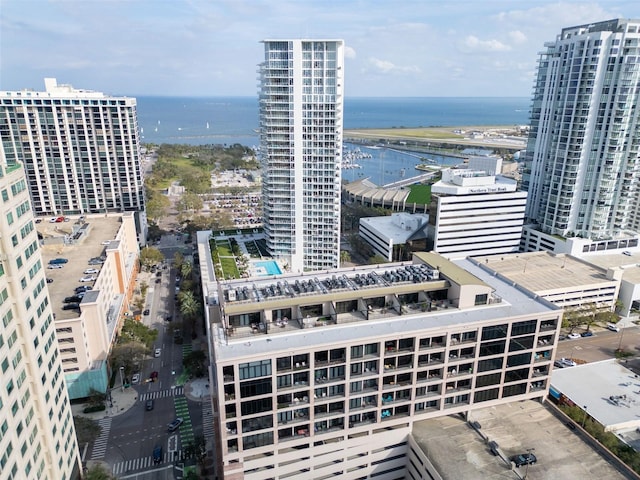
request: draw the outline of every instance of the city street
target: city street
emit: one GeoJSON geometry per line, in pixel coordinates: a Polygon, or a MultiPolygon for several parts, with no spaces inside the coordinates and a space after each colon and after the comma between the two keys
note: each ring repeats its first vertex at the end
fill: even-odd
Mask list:
{"type": "Polygon", "coordinates": [[[620,348],[633,353],[635,358],[640,352],[637,347],[640,345],[640,327],[634,327],[623,328],[620,332],[615,332],[607,330],[601,330],[595,331],[593,337],[585,337],[573,340],[569,339],[559,341],[556,358],[571,358],[575,360],[580,360],[588,363],[598,361],[609,359],[615,357],[615,351],[620,348]]]}

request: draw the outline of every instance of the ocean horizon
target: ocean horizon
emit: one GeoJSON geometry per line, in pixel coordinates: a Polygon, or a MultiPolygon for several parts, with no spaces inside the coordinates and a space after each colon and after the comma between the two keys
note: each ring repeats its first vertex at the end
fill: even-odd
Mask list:
{"type": "MultiPolygon", "coordinates": [[[[137,97],[138,122],[143,143],[205,145],[209,144],[257,146],[259,142],[257,130],[259,126],[258,101],[257,97],[137,97]]],[[[465,126],[520,125],[528,124],[530,98],[526,97],[354,97],[345,99],[343,129],[424,127],[437,126],[460,127],[465,126]]],[[[436,155],[418,155],[386,149],[366,149],[371,156],[358,160],[359,168],[342,170],[342,178],[349,182],[367,178],[380,186],[424,173],[415,169],[416,165],[427,162],[439,165],[457,165],[461,158],[436,155]]],[[[354,144],[346,148],[357,148],[354,144]]]]}
{"type": "MultiPolygon", "coordinates": [[[[141,96],[137,98],[138,123],[141,130],[142,143],[177,143],[197,145],[212,144],[233,144],[238,143],[248,146],[258,145],[258,97],[189,97],[141,96]]],[[[529,123],[529,106],[531,101],[530,97],[348,97],[344,103],[344,129],[423,127],[442,126],[524,125],[529,123]]]]}

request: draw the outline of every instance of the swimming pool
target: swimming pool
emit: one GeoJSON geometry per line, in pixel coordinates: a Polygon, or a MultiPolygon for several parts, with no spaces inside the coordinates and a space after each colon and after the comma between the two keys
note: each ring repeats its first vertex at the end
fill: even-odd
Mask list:
{"type": "Polygon", "coordinates": [[[278,275],[283,274],[279,267],[276,261],[272,260],[268,261],[261,261],[255,263],[256,271],[257,275],[263,276],[274,275],[278,275]]]}

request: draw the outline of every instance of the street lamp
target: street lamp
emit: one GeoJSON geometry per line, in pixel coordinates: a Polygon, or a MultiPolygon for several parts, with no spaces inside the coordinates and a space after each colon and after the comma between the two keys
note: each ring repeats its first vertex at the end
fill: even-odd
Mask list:
{"type": "Polygon", "coordinates": [[[525,474],[524,472],[523,480],[526,480],[528,474],[528,470],[530,463],[531,455],[535,450],[535,448],[527,448],[527,461],[525,469],[525,474]]]}
{"type": "Polygon", "coordinates": [[[121,366],[119,370],[120,370],[121,384],[121,391],[124,392],[124,373],[123,375],[124,370],[124,366],[121,366]]]}
{"type": "Polygon", "coordinates": [[[582,424],[582,428],[584,429],[586,424],[587,416],[587,405],[583,406],[584,411],[584,415],[582,424]]]}

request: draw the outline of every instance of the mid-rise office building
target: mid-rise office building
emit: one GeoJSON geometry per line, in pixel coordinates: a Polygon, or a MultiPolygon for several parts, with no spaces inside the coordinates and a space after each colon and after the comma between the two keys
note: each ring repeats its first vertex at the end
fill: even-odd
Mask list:
{"type": "Polygon", "coordinates": [[[267,246],[270,254],[288,264],[289,270],[298,272],[330,269],[339,266],[341,164],[342,146],[344,45],[342,40],[264,40],[265,58],[260,67],[260,150],[263,172],[263,220],[267,246]]]}
{"type": "Polygon", "coordinates": [[[545,44],[545,50],[540,55],[531,108],[531,127],[525,158],[523,188],[528,191],[527,216],[543,233],[568,237],[576,236],[597,240],[613,239],[636,224],[636,204],[640,189],[638,182],[640,171],[640,124],[637,113],[640,76],[640,20],[615,19],[562,29],[555,41],[545,44]]]}
{"type": "Polygon", "coordinates": [[[108,96],[98,92],[73,88],[69,85],[58,85],[54,78],[46,78],[44,92],[28,90],[0,92],[0,135],[1,145],[8,162],[20,162],[24,164],[34,212],[38,215],[58,215],[133,211],[144,212],[144,196],[135,98],[108,96]]]}
{"type": "Polygon", "coordinates": [[[516,180],[500,175],[501,167],[501,160],[493,157],[476,157],[469,160],[468,169],[443,169],[441,180],[432,185],[429,221],[428,247],[448,258],[460,258],[468,256],[499,254],[518,251],[524,222],[527,193],[518,190],[516,180]]]}
{"type": "Polygon", "coordinates": [[[70,480],[79,474],[80,458],[69,399],[65,385],[60,355],[54,327],[55,322],[49,295],[23,167],[20,163],[6,161],[0,148],[0,316],[2,320],[0,337],[0,479],[50,480],[70,480]]]}
{"type": "Polygon", "coordinates": [[[479,408],[522,399],[546,397],[562,310],[465,258],[454,263],[435,253],[416,253],[412,262],[375,265],[306,274],[292,274],[215,282],[208,247],[209,232],[199,232],[198,241],[210,342],[212,389],[219,478],[232,479],[339,478],[352,479],[406,479],[412,428],[415,421],[451,414],[464,414],[479,408]]]}

